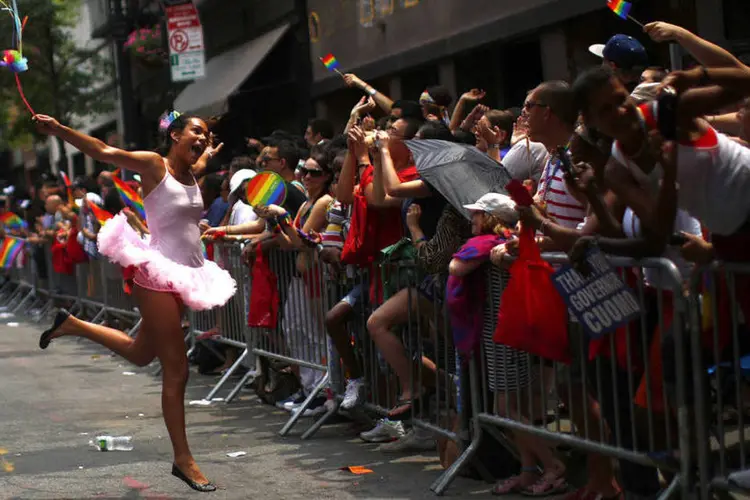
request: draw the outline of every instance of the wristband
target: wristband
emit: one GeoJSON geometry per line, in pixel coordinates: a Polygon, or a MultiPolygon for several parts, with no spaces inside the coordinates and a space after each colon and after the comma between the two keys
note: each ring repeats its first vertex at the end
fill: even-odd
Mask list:
{"type": "Polygon", "coordinates": [[[419,238],[414,242],[414,245],[416,245],[421,242],[426,242],[427,240],[427,238],[423,236],[419,238]]]}
{"type": "Polygon", "coordinates": [[[374,88],[370,86],[366,88],[365,87],[365,91],[368,95],[372,96],[374,96],[377,94],[377,90],[374,88]]]}
{"type": "Polygon", "coordinates": [[[292,224],[292,220],[290,214],[286,211],[285,214],[277,218],[277,221],[278,225],[290,225],[292,224]]]}

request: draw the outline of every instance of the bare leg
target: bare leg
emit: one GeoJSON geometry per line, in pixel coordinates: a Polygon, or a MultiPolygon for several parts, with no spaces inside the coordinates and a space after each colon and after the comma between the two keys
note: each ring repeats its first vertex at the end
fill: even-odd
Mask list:
{"type": "Polygon", "coordinates": [[[71,315],[60,327],[51,338],[56,338],[64,336],[76,336],[85,338],[97,343],[111,350],[137,366],[146,366],[155,358],[155,352],[151,344],[150,326],[145,320],[135,338],[131,338],[124,332],[100,325],[83,321],[71,315]]]}
{"type": "Polygon", "coordinates": [[[351,379],[358,379],[362,377],[362,369],[356,357],[351,345],[350,336],[346,324],[353,315],[353,308],[347,302],[341,301],[328,311],[325,321],[327,333],[332,340],[338,353],[349,372],[351,379]]]}
{"type": "Polygon", "coordinates": [[[186,385],[188,378],[188,362],[181,325],[182,311],[181,305],[175,297],[168,293],[157,292],[135,287],[135,294],[138,300],[143,321],[147,326],[156,355],[160,359],[162,366],[162,410],[165,422],[173,447],[175,465],[190,479],[199,484],[206,484],[208,481],[198,467],[190,451],[186,434],[184,402],[186,385]]]}
{"type": "MultiPolygon", "coordinates": [[[[371,315],[367,322],[368,331],[373,341],[384,358],[397,374],[401,385],[403,399],[410,399],[412,395],[412,389],[409,384],[410,376],[410,362],[404,352],[404,346],[397,336],[390,331],[392,327],[404,324],[409,320],[409,289],[403,289],[389,299],[371,315]]],[[[412,290],[412,298],[417,292],[412,290]]]]}

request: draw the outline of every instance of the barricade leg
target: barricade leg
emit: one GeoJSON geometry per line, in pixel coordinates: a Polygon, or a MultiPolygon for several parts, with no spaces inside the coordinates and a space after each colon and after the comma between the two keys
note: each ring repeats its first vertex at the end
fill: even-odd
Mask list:
{"type": "Polygon", "coordinates": [[[224,374],[217,384],[213,388],[210,392],[204,399],[210,402],[213,398],[233,374],[236,369],[240,366],[249,353],[249,349],[245,349],[238,357],[236,361],[232,365],[224,374]]]}
{"type": "Polygon", "coordinates": [[[12,313],[17,314],[23,311],[23,308],[29,300],[35,296],[35,290],[31,288],[23,297],[19,303],[13,310],[12,313]]]}
{"type": "Polygon", "coordinates": [[[291,417],[279,432],[280,437],[288,435],[291,430],[304,413],[304,412],[310,405],[320,392],[324,390],[329,381],[329,375],[327,371],[313,391],[309,394],[307,398],[296,412],[293,413],[291,417]]]}
{"type": "Polygon", "coordinates": [[[439,477],[433,483],[430,488],[437,496],[442,496],[464,467],[469,463],[473,461],[481,442],[483,430],[478,418],[480,406],[480,394],[479,381],[475,359],[472,357],[470,364],[469,374],[471,390],[471,405],[473,409],[473,436],[469,445],[450,467],[439,477]]]}
{"type": "Polygon", "coordinates": [[[243,387],[250,382],[251,379],[257,376],[257,372],[249,370],[235,386],[225,399],[225,403],[231,403],[235,398],[243,387]]]}

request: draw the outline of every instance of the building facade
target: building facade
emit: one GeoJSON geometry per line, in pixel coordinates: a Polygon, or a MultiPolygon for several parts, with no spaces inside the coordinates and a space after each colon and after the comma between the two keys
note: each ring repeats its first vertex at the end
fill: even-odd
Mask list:
{"type": "MultiPolygon", "coordinates": [[[[437,84],[445,85],[455,97],[472,88],[487,90],[486,104],[501,108],[520,106],[528,90],[544,80],[561,79],[570,81],[584,68],[598,62],[587,50],[592,43],[603,43],[614,33],[626,33],[644,42],[654,65],[670,66],[669,46],[653,44],[636,23],[619,19],[610,12],[602,0],[397,0],[308,0],[308,14],[313,72],[311,95],[318,116],[325,116],[337,123],[344,123],[359,93],[345,88],[340,76],[325,69],[318,59],[330,53],[336,56],[344,73],[352,71],[392,98],[416,100],[426,87],[437,84]]],[[[631,13],[641,21],[663,20],[684,26],[733,50],[744,50],[750,34],[745,28],[750,20],[750,3],[745,0],[674,0],[655,2],[634,0],[631,13]]]]}

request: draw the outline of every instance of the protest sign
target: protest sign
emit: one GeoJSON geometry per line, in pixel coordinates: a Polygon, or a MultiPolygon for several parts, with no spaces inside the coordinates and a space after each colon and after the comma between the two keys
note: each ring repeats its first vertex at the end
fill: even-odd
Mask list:
{"type": "Polygon", "coordinates": [[[641,310],[638,302],[633,293],[619,277],[600,250],[595,248],[589,251],[586,257],[586,261],[591,272],[588,276],[584,276],[570,266],[565,266],[552,275],[552,281],[572,313],[578,320],[591,338],[598,338],[621,327],[640,316],[641,310]]]}

